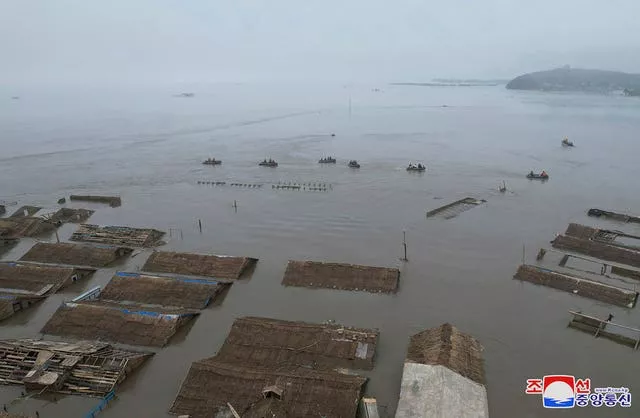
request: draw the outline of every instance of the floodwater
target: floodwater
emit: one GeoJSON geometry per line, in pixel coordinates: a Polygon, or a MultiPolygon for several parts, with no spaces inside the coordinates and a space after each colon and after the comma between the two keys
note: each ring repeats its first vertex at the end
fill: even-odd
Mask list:
{"type": "MultiPolygon", "coordinates": [[[[210,308],[120,387],[117,398],[101,417],[164,417],[193,361],[215,355],[236,317],[248,315],[317,322],[331,319],[350,326],[379,328],[380,342],[365,394],[377,398],[383,416],[393,416],[398,399],[403,361],[410,334],[448,321],[483,343],[491,417],[534,417],[547,415],[540,396],[524,395],[525,379],[562,373],[591,378],[593,386],[625,386],[640,394],[640,354],[632,349],[567,328],[570,308],[602,316],[612,312],[617,323],[640,327],[640,313],[511,279],[524,254],[529,261],[572,221],[603,225],[585,215],[589,207],[639,212],[640,101],[631,98],[508,91],[502,87],[461,87],[253,85],[194,86],[194,98],[177,98],[167,89],[8,92],[0,100],[0,199],[9,203],[41,205],[53,209],[58,198],[74,193],[117,194],[124,200],[121,208],[76,204],[97,209],[90,223],[153,227],[168,231],[166,249],[259,257],[253,276],[233,284],[223,301],[210,308]],[[400,291],[394,295],[284,287],[280,283],[288,259],[309,259],[400,267],[400,291]],[[466,196],[487,199],[487,203],[451,219],[425,218],[426,211],[466,196]],[[325,192],[274,190],[278,182],[322,182],[332,187],[325,192]],[[198,180],[265,184],[261,189],[198,185],[198,180]],[[529,181],[523,176],[530,171],[546,170],[552,178],[547,182],[529,181]],[[427,173],[405,172],[408,162],[427,164],[427,173]],[[264,158],[275,158],[281,165],[275,169],[256,166],[264,158]],[[329,154],[338,158],[337,165],[319,165],[316,160],[329,154]],[[409,262],[401,262],[403,229],[406,233],[409,262]],[[222,159],[224,165],[212,167],[199,164],[207,157],[222,159]],[[348,159],[357,159],[362,167],[357,171],[345,167],[348,159]],[[570,150],[559,145],[565,135],[577,144],[570,150]],[[496,191],[503,179],[510,190],[505,195],[496,191]]],[[[108,280],[115,270],[140,270],[149,251],[143,251],[123,265],[99,272],[88,283],[79,283],[1,324],[0,337],[38,337],[40,329],[61,302],[108,280]]],[[[12,403],[10,411],[40,412],[40,417],[83,417],[99,400],[65,396],[55,401],[30,400],[12,403]]],[[[637,417],[640,404],[629,408],[587,408],[564,411],[567,417],[637,417]]],[[[8,403],[20,395],[21,387],[1,386],[0,403],[8,403]]],[[[1,258],[18,259],[34,240],[25,240],[1,258]]],[[[67,239],[76,227],[68,224],[59,230],[60,239],[67,239]]],[[[605,223],[640,235],[639,226],[605,223]]]]}

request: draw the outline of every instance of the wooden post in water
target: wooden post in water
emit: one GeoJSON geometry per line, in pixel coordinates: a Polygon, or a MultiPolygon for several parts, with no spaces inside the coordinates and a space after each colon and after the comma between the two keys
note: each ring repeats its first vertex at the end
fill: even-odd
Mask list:
{"type": "Polygon", "coordinates": [[[199,227],[199,231],[201,235],[202,233],[202,223],[200,219],[198,221],[199,227]]]}
{"type": "Polygon", "coordinates": [[[522,265],[526,264],[525,263],[525,246],[523,243],[522,252],[522,265]]]}
{"type": "Polygon", "coordinates": [[[56,228],[55,233],[57,243],[60,243],[60,241],[57,229],[56,228]]]}
{"type": "Polygon", "coordinates": [[[401,260],[406,262],[408,261],[407,254],[406,234],[406,233],[407,232],[403,230],[403,240],[404,258],[401,260]]]}
{"type": "Polygon", "coordinates": [[[233,206],[236,213],[237,213],[237,202],[235,199],[234,202],[233,206]]]}

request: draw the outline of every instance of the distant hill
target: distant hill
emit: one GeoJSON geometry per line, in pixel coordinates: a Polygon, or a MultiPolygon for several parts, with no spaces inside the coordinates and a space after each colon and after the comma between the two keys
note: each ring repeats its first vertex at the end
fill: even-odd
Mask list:
{"type": "Polygon", "coordinates": [[[640,74],[633,74],[611,71],[583,69],[576,69],[566,67],[547,71],[534,72],[522,75],[510,81],[506,86],[507,89],[522,90],[555,91],[573,91],[606,93],[616,91],[623,91],[627,95],[638,95],[640,92],[640,74]]]}

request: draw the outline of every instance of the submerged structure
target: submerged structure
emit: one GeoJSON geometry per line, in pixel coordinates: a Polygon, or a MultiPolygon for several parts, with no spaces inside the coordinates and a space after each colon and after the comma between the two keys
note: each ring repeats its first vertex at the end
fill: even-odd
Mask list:
{"type": "Polygon", "coordinates": [[[21,259],[21,261],[26,261],[55,264],[61,264],[81,266],[104,267],[133,252],[132,248],[106,245],[93,245],[70,243],[45,243],[41,242],[34,245],[21,259]]]}
{"type": "Polygon", "coordinates": [[[355,418],[359,401],[366,378],[349,373],[337,372],[335,368],[371,368],[378,335],[377,331],[371,330],[346,328],[338,325],[320,325],[263,318],[247,317],[236,320],[223,346],[216,356],[193,363],[170,410],[174,414],[186,414],[194,418],[234,417],[234,413],[244,417],[330,417],[355,418]]]}
{"type": "Polygon", "coordinates": [[[581,331],[592,334],[596,338],[600,337],[631,347],[636,351],[640,345],[640,329],[618,324],[611,322],[613,315],[610,315],[609,318],[601,319],[594,316],[587,315],[580,312],[568,311],[573,316],[568,326],[581,331]]]}
{"type": "Polygon", "coordinates": [[[162,231],[148,228],[136,228],[121,226],[102,226],[87,224],[82,224],[73,234],[70,239],[76,241],[122,246],[145,247],[149,247],[156,246],[161,244],[161,238],[166,234],[162,231]]]}
{"type": "Polygon", "coordinates": [[[71,201],[81,201],[97,203],[103,203],[108,204],[112,207],[116,207],[121,206],[121,198],[118,196],[107,196],[85,195],[71,195],[70,198],[71,201]]]}
{"type": "Polygon", "coordinates": [[[536,284],[550,287],[574,294],[614,305],[631,308],[634,307],[639,293],[634,290],[621,288],[596,281],[540,267],[529,265],[521,265],[513,278],[536,284]]]}
{"type": "Polygon", "coordinates": [[[0,292],[19,295],[44,296],[51,294],[77,281],[85,278],[94,273],[95,269],[89,268],[79,268],[64,266],[57,266],[44,264],[17,262],[0,262],[0,292]]]}
{"type": "Polygon", "coordinates": [[[488,405],[483,361],[481,353],[483,349],[478,341],[447,323],[435,328],[423,331],[411,337],[402,377],[400,397],[395,418],[488,418],[488,405]]]}
{"type": "Polygon", "coordinates": [[[462,213],[480,205],[487,202],[483,199],[476,199],[471,197],[467,197],[451,203],[432,210],[426,213],[426,218],[438,216],[446,219],[450,219],[455,217],[462,213]]]}
{"type": "Polygon", "coordinates": [[[53,392],[94,396],[103,396],[110,392],[147,359],[154,354],[116,349],[106,343],[82,341],[74,343],[24,339],[22,340],[0,340],[0,383],[24,385],[28,392],[53,392]]]}
{"type": "Polygon", "coordinates": [[[199,310],[205,308],[220,292],[226,284],[213,280],[158,276],[146,274],[118,272],[103,290],[96,289],[86,293],[86,298],[77,298],[72,302],[63,303],[44,326],[42,333],[46,334],[85,339],[94,339],[125,344],[162,347],[166,345],[178,329],[199,315],[199,310]]]}
{"type": "Polygon", "coordinates": [[[359,290],[377,293],[396,293],[399,283],[400,271],[396,268],[377,267],[337,263],[330,263],[311,261],[289,261],[282,283],[286,286],[325,288],[344,290],[359,290]]]}
{"type": "Polygon", "coordinates": [[[142,269],[144,271],[159,273],[166,273],[210,277],[220,279],[239,279],[246,270],[254,266],[258,260],[254,258],[184,253],[155,251],[147,260],[142,269]]]}

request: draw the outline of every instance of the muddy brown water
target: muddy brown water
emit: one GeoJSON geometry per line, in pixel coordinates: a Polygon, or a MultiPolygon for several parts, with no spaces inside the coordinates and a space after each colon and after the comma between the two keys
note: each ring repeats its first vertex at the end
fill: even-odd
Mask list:
{"type": "MultiPolygon", "coordinates": [[[[595,386],[623,386],[640,391],[640,352],[567,328],[570,309],[603,316],[613,312],[617,323],[640,327],[639,311],[614,307],[570,294],[512,279],[525,249],[526,260],[533,263],[537,251],[574,222],[640,233],[640,227],[587,218],[586,210],[591,207],[640,213],[637,157],[640,153],[640,101],[618,97],[510,92],[500,87],[452,88],[385,87],[382,92],[372,92],[370,86],[290,88],[240,85],[203,88],[193,99],[175,99],[169,91],[106,93],[33,93],[30,99],[0,103],[3,152],[0,156],[0,200],[55,208],[58,198],[72,194],[120,194],[124,204],[117,208],[71,201],[68,206],[96,209],[89,223],[153,227],[171,232],[163,249],[259,257],[254,274],[232,285],[222,301],[207,309],[118,389],[118,396],[101,417],[165,417],[191,362],[215,355],[236,317],[248,315],[315,322],[333,320],[350,326],[378,328],[381,336],[365,393],[377,398],[383,416],[394,416],[409,335],[448,321],[483,343],[490,413],[494,417],[536,417],[551,414],[543,409],[541,396],[524,395],[525,380],[553,373],[590,377],[595,386]],[[306,259],[400,267],[400,290],[394,295],[288,287],[280,285],[288,259],[306,259]],[[426,211],[467,196],[487,199],[487,203],[447,220],[425,217],[426,211]],[[327,192],[275,190],[270,185],[287,182],[332,184],[327,192]],[[199,180],[265,184],[261,189],[198,185],[199,180]],[[545,170],[552,176],[546,183],[526,180],[525,173],[545,170]],[[427,173],[406,173],[408,162],[427,164],[427,173]],[[264,158],[274,158],[281,164],[275,169],[256,166],[264,158]],[[409,262],[402,263],[402,230],[407,236],[409,262]],[[318,165],[318,158],[329,155],[339,158],[336,165],[318,165]],[[213,167],[200,164],[208,156],[224,160],[222,165],[213,167]],[[573,149],[560,147],[564,135],[577,143],[573,149]],[[359,171],[345,167],[349,159],[359,160],[359,171]],[[504,179],[509,191],[502,195],[497,188],[504,179]]],[[[2,323],[1,338],[39,337],[39,331],[60,303],[96,285],[105,285],[116,270],[139,271],[150,251],[144,250],[115,267],[100,270],[89,282],[78,283],[2,323]]],[[[99,400],[65,395],[55,401],[30,399],[10,405],[10,411],[39,412],[41,417],[83,417],[99,400]]],[[[587,408],[564,411],[572,417],[637,417],[639,405],[629,408],[587,408]]],[[[20,258],[36,240],[25,240],[2,256],[3,261],[20,258]]],[[[0,386],[0,403],[9,404],[23,389],[17,386],[0,386]]],[[[70,223],[58,231],[65,241],[77,227],[70,223]]]]}

